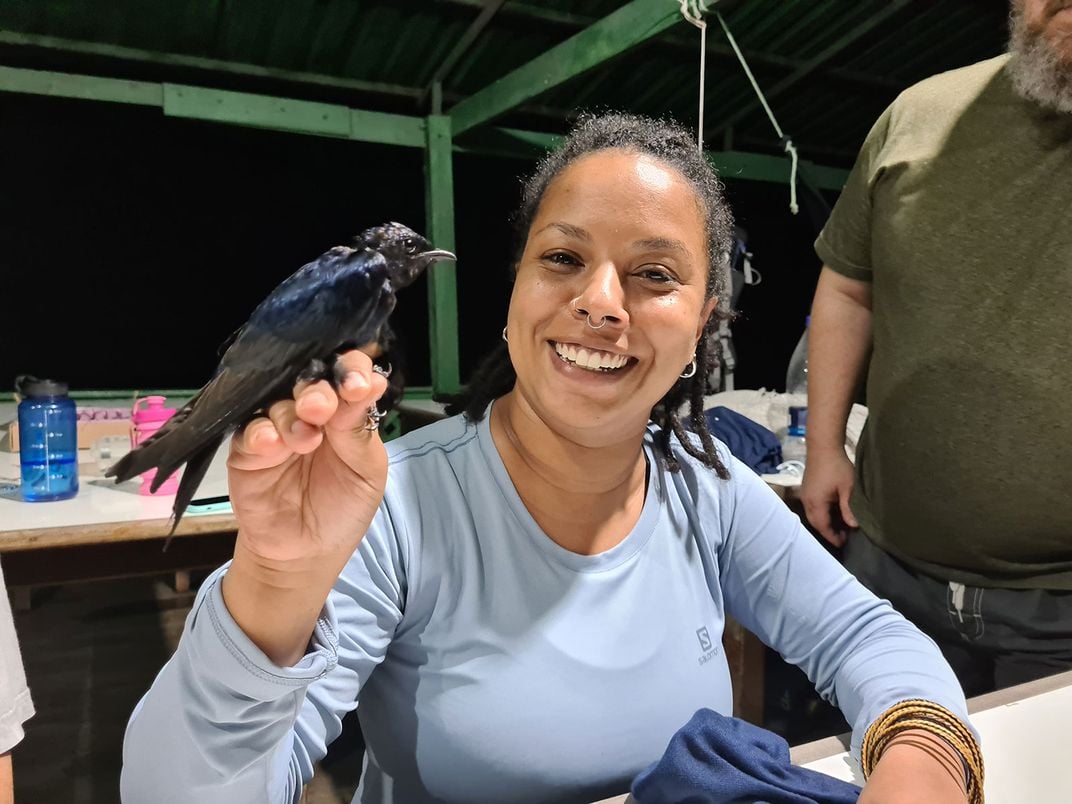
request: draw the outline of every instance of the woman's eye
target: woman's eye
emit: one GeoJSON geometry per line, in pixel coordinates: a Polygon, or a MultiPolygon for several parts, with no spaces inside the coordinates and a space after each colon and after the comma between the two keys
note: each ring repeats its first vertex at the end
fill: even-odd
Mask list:
{"type": "Polygon", "coordinates": [[[639,273],[640,277],[656,284],[668,284],[674,282],[675,278],[666,271],[658,268],[644,268],[639,273]]]}
{"type": "Polygon", "coordinates": [[[544,256],[543,260],[559,265],[574,265],[578,264],[578,260],[573,255],[563,252],[554,252],[544,256]]]}

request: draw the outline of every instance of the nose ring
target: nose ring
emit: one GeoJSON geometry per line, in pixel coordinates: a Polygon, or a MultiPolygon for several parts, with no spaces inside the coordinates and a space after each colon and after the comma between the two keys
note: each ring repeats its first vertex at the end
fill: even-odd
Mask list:
{"type": "Polygon", "coordinates": [[[602,329],[607,323],[607,316],[602,316],[598,325],[593,323],[591,316],[587,311],[576,305],[576,299],[570,303],[570,306],[576,313],[584,315],[587,326],[594,330],[602,329]]]}

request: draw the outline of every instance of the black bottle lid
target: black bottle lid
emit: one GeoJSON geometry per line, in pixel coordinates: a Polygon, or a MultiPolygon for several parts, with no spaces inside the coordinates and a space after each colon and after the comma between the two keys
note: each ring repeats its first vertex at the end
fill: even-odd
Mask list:
{"type": "Polygon", "coordinates": [[[66,396],[70,387],[66,382],[49,379],[40,379],[31,375],[20,375],[15,382],[15,391],[24,398],[66,396]]]}

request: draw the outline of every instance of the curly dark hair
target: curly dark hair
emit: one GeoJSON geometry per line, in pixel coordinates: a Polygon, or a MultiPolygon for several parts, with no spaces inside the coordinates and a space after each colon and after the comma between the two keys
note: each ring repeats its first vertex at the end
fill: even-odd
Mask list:
{"type": "MultiPolygon", "coordinates": [[[[533,174],[523,182],[521,205],[512,218],[516,238],[513,267],[516,272],[532,224],[547,188],[561,172],[585,155],[604,150],[617,150],[650,155],[678,171],[691,184],[701,204],[706,226],[708,269],[705,298],[729,298],[729,257],[732,240],[732,216],[723,194],[723,187],[713,167],[698,150],[694,136],[688,130],[672,121],[621,113],[582,114],[562,143],[542,159],[533,174]]],[[[656,444],[670,472],[680,468],[670,446],[671,433],[675,434],[686,452],[717,472],[722,479],[730,477],[718,454],[704,416],[703,404],[708,374],[719,365],[717,334],[719,322],[732,314],[721,302],[708,320],[696,348],[696,370],[693,376],[678,380],[652,410],[649,418],[662,428],[656,444]],[[683,424],[679,411],[687,400],[689,404],[688,428],[683,424]],[[688,436],[686,429],[692,430],[698,438],[688,436]]],[[[447,414],[464,413],[471,421],[482,419],[490,402],[512,390],[517,378],[505,343],[501,343],[480,363],[463,392],[447,400],[447,414]]]]}

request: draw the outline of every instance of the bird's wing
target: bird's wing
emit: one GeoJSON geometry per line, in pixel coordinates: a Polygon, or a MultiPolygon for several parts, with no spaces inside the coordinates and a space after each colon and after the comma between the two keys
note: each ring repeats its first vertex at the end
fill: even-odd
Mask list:
{"type": "Polygon", "coordinates": [[[254,310],[245,326],[239,330],[221,360],[221,367],[239,366],[251,359],[257,361],[261,338],[266,332],[283,341],[298,343],[316,341],[327,352],[339,345],[369,334],[362,343],[372,339],[393,306],[394,299],[386,259],[376,251],[335,247],[300,269],[280,285],[254,310]],[[372,328],[371,335],[363,330],[372,328]]]}
{"type": "Polygon", "coordinates": [[[220,345],[217,350],[217,357],[221,358],[237,339],[246,325],[244,324],[233,331],[220,345]]]}
{"type": "Polygon", "coordinates": [[[241,425],[275,401],[290,397],[297,377],[314,358],[324,358],[345,343],[359,344],[372,340],[395,303],[384,258],[376,251],[335,247],[285,280],[257,307],[247,323],[237,331],[220,362],[215,377],[161,429],[108,471],[120,481],[155,467],[167,477],[207,445],[220,440],[228,431],[241,425]]]}

